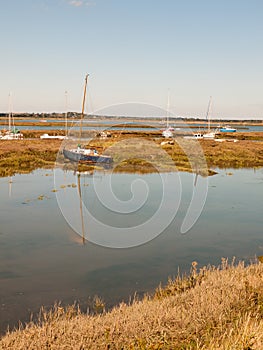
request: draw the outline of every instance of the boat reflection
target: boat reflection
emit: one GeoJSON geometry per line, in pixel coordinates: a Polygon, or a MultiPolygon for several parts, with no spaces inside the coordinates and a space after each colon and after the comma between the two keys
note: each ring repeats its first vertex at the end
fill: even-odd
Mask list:
{"type": "Polygon", "coordinates": [[[85,231],[83,215],[82,202],[82,196],[80,182],[80,173],[77,174],[78,191],[79,197],[80,213],[81,222],[82,236],[82,240],[83,246],[85,243],[85,231]]]}

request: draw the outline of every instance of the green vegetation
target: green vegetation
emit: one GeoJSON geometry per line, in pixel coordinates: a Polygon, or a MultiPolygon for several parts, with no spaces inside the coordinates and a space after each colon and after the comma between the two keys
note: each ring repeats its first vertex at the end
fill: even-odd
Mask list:
{"type": "Polygon", "coordinates": [[[39,350],[46,349],[130,349],[192,349],[207,350],[214,349],[257,350],[263,348],[263,264],[259,262],[246,266],[242,263],[229,265],[226,259],[222,259],[222,264],[217,268],[213,266],[198,268],[197,263],[193,261],[190,275],[169,280],[166,287],[158,287],[153,296],[146,296],[141,300],[136,300],[129,305],[122,303],[106,313],[103,301],[99,297],[94,297],[94,314],[82,314],[76,306],[70,306],[65,309],[58,305],[51,311],[42,311],[37,324],[31,323],[16,331],[7,334],[0,341],[0,349],[29,349],[39,350]]]}

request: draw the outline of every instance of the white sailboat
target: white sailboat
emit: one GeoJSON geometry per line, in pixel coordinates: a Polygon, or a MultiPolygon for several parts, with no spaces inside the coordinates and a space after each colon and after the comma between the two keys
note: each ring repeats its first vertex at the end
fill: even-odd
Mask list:
{"type": "Polygon", "coordinates": [[[215,139],[217,132],[216,130],[214,131],[211,130],[210,123],[210,111],[212,103],[212,96],[210,96],[206,115],[206,119],[208,123],[207,130],[206,132],[200,132],[200,131],[190,136],[184,136],[185,139],[196,139],[201,140],[199,139],[213,140],[215,139]]]}
{"type": "Polygon", "coordinates": [[[203,138],[205,139],[213,139],[211,140],[215,139],[217,132],[216,130],[214,131],[211,130],[210,125],[210,113],[212,102],[212,97],[211,95],[209,101],[206,115],[206,119],[208,124],[207,132],[205,134],[204,132],[203,138]]]}
{"type": "Polygon", "coordinates": [[[20,130],[15,127],[14,118],[12,113],[11,100],[11,94],[9,94],[9,106],[8,125],[8,130],[1,133],[1,137],[0,138],[2,140],[16,140],[23,139],[23,135],[20,131],[20,130]]]}
{"type": "Polygon", "coordinates": [[[166,138],[170,138],[174,136],[173,135],[174,128],[170,127],[169,124],[170,105],[170,92],[168,91],[167,108],[166,123],[166,127],[164,131],[163,129],[162,136],[166,138]]]}

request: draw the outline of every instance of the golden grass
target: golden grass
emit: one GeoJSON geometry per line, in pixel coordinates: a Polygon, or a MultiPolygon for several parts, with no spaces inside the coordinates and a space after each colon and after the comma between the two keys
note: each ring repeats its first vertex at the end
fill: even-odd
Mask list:
{"type": "MultiPolygon", "coordinates": [[[[97,148],[100,153],[109,154],[114,158],[114,167],[116,172],[137,172],[142,173],[170,171],[182,171],[197,172],[203,175],[211,174],[213,168],[238,168],[263,167],[263,141],[254,142],[250,140],[242,140],[235,143],[233,142],[197,141],[191,142],[182,138],[176,139],[173,144],[160,145],[163,139],[152,137],[142,132],[134,134],[120,134],[104,140],[95,137],[86,147],[97,148]]],[[[42,140],[38,139],[30,140],[25,139],[14,141],[0,141],[0,176],[8,176],[18,173],[26,173],[38,168],[48,167],[51,168],[55,166],[56,158],[61,144],[61,140],[42,140]]],[[[59,163],[67,169],[75,169],[76,165],[70,163],[61,156],[59,163]]],[[[93,170],[94,166],[85,166],[81,163],[78,170],[93,170]]]]}
{"type": "Polygon", "coordinates": [[[57,140],[18,140],[14,141],[0,141],[0,176],[10,176],[16,173],[28,173],[38,168],[50,168],[54,167],[56,157],[61,141],[57,140]]]}
{"type": "Polygon", "coordinates": [[[179,277],[169,280],[168,285],[163,288],[159,287],[153,296],[145,296],[142,301],[136,300],[130,305],[122,303],[109,312],[105,312],[103,303],[99,298],[95,301],[100,309],[96,315],[83,314],[74,306],[63,309],[58,304],[52,312],[43,311],[38,324],[28,324],[25,328],[5,335],[0,341],[0,349],[29,349],[126,349],[210,349],[232,349],[241,350],[263,349],[263,264],[259,263],[252,264],[246,268],[242,262],[236,265],[227,263],[227,259],[222,259],[222,264],[219,268],[211,267],[204,267],[198,270],[196,262],[192,263],[192,270],[189,277],[179,277]]]}

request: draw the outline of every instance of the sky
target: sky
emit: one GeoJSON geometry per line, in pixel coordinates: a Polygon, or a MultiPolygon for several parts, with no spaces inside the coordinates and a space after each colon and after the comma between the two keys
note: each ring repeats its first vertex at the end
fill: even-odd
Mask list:
{"type": "Polygon", "coordinates": [[[80,111],[85,74],[89,74],[88,89],[87,112],[111,112],[115,109],[124,114],[143,113],[148,109],[150,115],[152,110],[161,108],[166,109],[168,92],[170,96],[169,110],[173,116],[190,116],[205,117],[210,96],[212,96],[211,118],[263,119],[263,0],[0,0],[0,30],[1,34],[0,75],[0,112],[7,112],[11,108],[13,112],[51,112],[80,111]]]}

